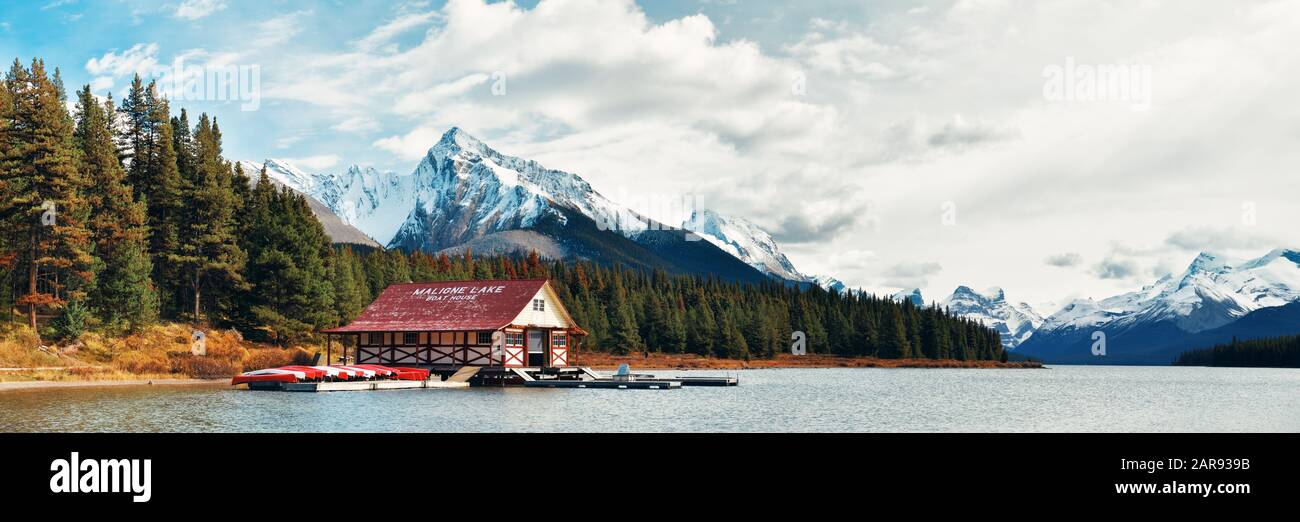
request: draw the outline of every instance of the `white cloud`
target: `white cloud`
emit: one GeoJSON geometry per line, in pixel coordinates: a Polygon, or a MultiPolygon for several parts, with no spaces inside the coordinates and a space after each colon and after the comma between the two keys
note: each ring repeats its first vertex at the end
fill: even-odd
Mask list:
{"type": "Polygon", "coordinates": [[[127,50],[120,53],[116,50],[112,50],[97,58],[92,58],[87,61],[84,68],[93,76],[120,77],[138,74],[145,76],[149,75],[158,67],[159,63],[157,58],[159,47],[157,43],[137,43],[127,50]]]}
{"type": "Polygon", "coordinates": [[[374,119],[362,116],[354,116],[346,119],[331,127],[333,129],[341,132],[358,133],[371,132],[379,130],[380,124],[374,119]]]}
{"type": "Polygon", "coordinates": [[[288,163],[295,165],[314,170],[323,170],[337,165],[342,160],[337,154],[327,154],[325,155],[317,155],[304,157],[290,158],[286,159],[288,163]]]}
{"type": "Polygon", "coordinates": [[[114,78],[110,76],[98,76],[93,78],[90,84],[92,91],[99,92],[110,91],[114,85],[114,78]]]}
{"type": "Polygon", "coordinates": [[[259,47],[268,47],[280,44],[292,38],[301,32],[306,19],[314,13],[310,10],[302,10],[275,16],[262,21],[257,24],[253,43],[259,47]]]}
{"type": "Polygon", "coordinates": [[[176,17],[188,20],[196,20],[204,18],[216,12],[226,8],[226,2],[222,0],[184,0],[179,4],[175,13],[176,17]]]}
{"type": "Polygon", "coordinates": [[[411,30],[431,24],[436,17],[437,12],[423,12],[421,13],[403,13],[386,23],[374,29],[366,36],[356,42],[357,47],[363,50],[375,50],[396,51],[395,47],[389,47],[391,40],[411,30]]]}

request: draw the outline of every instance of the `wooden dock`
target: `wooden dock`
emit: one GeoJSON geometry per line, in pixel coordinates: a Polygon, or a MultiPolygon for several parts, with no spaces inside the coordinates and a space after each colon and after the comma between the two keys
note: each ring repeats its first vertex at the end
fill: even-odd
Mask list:
{"type": "Polygon", "coordinates": [[[550,379],[526,381],[524,387],[547,388],[575,388],[598,389],[675,389],[683,386],[680,382],[657,380],[637,380],[625,381],[603,380],[569,380],[550,379]]]}
{"type": "Polygon", "coordinates": [[[733,376],[689,376],[661,377],[640,373],[618,376],[606,375],[587,367],[567,367],[563,368],[452,366],[431,366],[432,378],[424,381],[381,380],[371,381],[334,381],[291,383],[250,383],[248,389],[302,392],[355,391],[416,389],[462,388],[472,386],[519,386],[537,388],[605,389],[677,389],[690,386],[738,386],[738,378],[733,376]]]}
{"type": "MultiPolygon", "coordinates": [[[[674,382],[684,386],[738,386],[738,378],[730,376],[695,376],[673,377],[658,377],[648,374],[630,374],[631,379],[670,382],[674,382]]],[[[586,378],[595,381],[609,381],[615,378],[600,373],[589,368],[583,368],[583,372],[586,378]]]]}

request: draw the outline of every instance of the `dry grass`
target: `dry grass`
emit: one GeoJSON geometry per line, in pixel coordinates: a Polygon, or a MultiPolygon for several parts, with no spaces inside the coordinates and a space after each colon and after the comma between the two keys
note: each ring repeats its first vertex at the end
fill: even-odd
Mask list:
{"type": "Polygon", "coordinates": [[[772,359],[754,359],[749,361],[706,357],[690,354],[660,354],[617,356],[603,353],[581,352],[575,364],[603,369],[611,369],[625,363],[635,369],[750,369],[773,368],[1040,368],[1042,364],[1031,362],[1014,362],[913,359],[881,359],[869,357],[845,357],[815,354],[800,356],[781,354],[772,359]]]}
{"type": "Polygon", "coordinates": [[[26,327],[12,327],[0,333],[0,367],[34,369],[29,371],[0,372],[0,381],[31,380],[116,380],[150,378],[218,378],[232,376],[243,371],[292,364],[308,364],[319,348],[314,346],[286,349],[245,341],[238,333],[231,330],[207,330],[205,357],[190,354],[191,325],[173,323],[155,326],[138,333],[116,337],[94,332],[88,333],[76,344],[39,349],[36,336],[26,327]],[[57,370],[44,370],[45,366],[64,368],[57,370]]]}
{"type": "Polygon", "coordinates": [[[174,379],[179,377],[173,374],[132,374],[111,368],[99,367],[75,367],[67,370],[40,370],[9,372],[0,372],[0,382],[46,381],[51,382],[84,381],[116,381],[150,379],[157,380],[174,379]]]}
{"type": "Polygon", "coordinates": [[[63,365],[62,359],[57,355],[48,351],[37,349],[38,344],[36,335],[24,325],[15,326],[11,325],[0,331],[0,367],[20,367],[25,368],[63,365]]]}

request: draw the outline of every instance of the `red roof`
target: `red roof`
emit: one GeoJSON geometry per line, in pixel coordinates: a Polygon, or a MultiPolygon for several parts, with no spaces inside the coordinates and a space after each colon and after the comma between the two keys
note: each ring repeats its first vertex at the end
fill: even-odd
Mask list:
{"type": "Polygon", "coordinates": [[[394,284],[386,288],[375,301],[348,325],[322,331],[328,333],[399,331],[437,331],[496,330],[508,325],[522,311],[531,304],[531,300],[546,283],[545,279],[493,280],[394,284]]]}

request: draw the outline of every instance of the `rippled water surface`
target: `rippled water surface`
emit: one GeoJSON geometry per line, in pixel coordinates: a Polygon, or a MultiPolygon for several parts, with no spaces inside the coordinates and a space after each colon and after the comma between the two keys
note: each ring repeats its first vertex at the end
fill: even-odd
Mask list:
{"type": "MultiPolygon", "coordinates": [[[[218,385],[78,388],[0,391],[0,431],[164,431],[197,432],[326,431],[397,432],[638,431],[658,432],[769,431],[823,432],[836,431],[1300,431],[1300,370],[1167,367],[1061,366],[1043,370],[912,369],[786,369],[739,371],[740,387],[692,387],[675,390],[628,390],[487,388],[316,393],[257,392],[218,385]]],[[[688,374],[692,372],[652,372],[661,375],[688,374]]],[[[718,375],[713,371],[693,374],[718,375]]]]}

